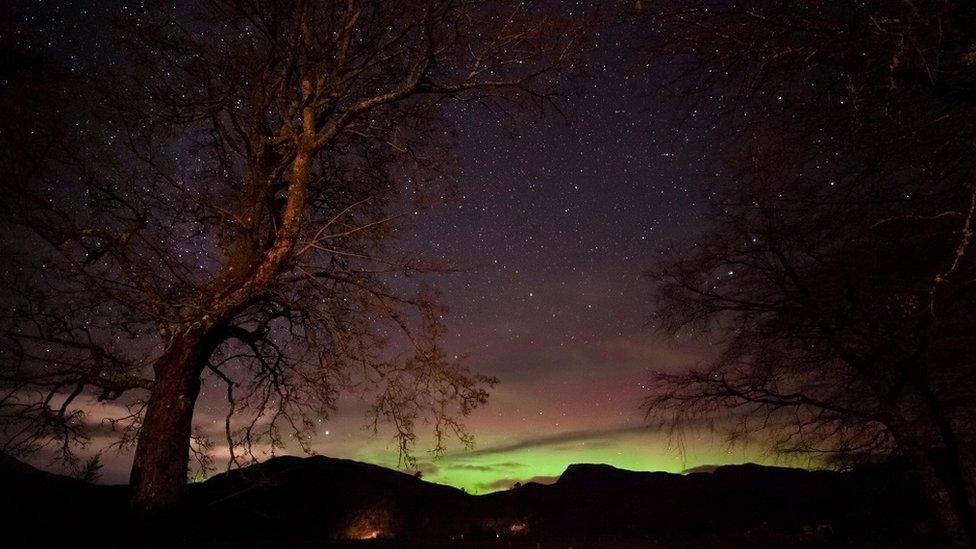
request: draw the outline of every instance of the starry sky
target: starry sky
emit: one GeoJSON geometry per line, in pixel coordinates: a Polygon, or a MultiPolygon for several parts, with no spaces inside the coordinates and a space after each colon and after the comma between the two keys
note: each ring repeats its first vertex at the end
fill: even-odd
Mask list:
{"type": "MultiPolygon", "coordinates": [[[[650,371],[685,368],[710,352],[705,341],[672,341],[656,335],[650,323],[652,284],[640,274],[653,265],[660,249],[686,243],[698,232],[710,198],[709,187],[721,178],[721,148],[713,120],[695,110],[679,127],[675,103],[659,90],[670,67],[637,54],[619,30],[603,30],[596,37],[586,76],[566,110],[566,118],[529,112],[519,119],[513,136],[478,109],[458,106],[450,110],[458,141],[457,196],[419,216],[399,246],[461,271],[429,277],[449,311],[447,349],[465,358],[471,369],[500,378],[487,406],[476,411],[466,424],[477,439],[474,449],[454,448],[435,461],[418,445],[419,468],[429,480],[484,493],[529,480],[551,481],[573,462],[603,462],[628,469],[678,471],[702,465],[771,460],[752,446],[728,448],[720,434],[691,429],[680,442],[647,424],[639,407],[650,371]]],[[[86,6],[86,2],[15,2],[14,19],[31,27],[35,41],[78,66],[111,61],[113,55],[96,40],[107,8],[86,6]]],[[[387,432],[373,436],[363,430],[365,402],[349,397],[340,401],[337,414],[324,423],[314,444],[317,453],[397,466],[397,451],[387,432]]],[[[125,482],[132,456],[106,453],[103,482],[125,482]]],[[[196,413],[199,425],[222,422],[222,410],[205,395],[196,413]]],[[[94,415],[112,415],[112,403],[93,406],[94,415]]]]}
{"type": "MultiPolygon", "coordinates": [[[[753,448],[728,448],[719,434],[688,431],[681,449],[661,430],[649,429],[639,408],[650,370],[687,368],[709,352],[705,342],[671,341],[655,334],[650,321],[652,284],[641,274],[652,265],[661,249],[685,243],[698,232],[710,196],[708,183],[718,176],[720,142],[709,135],[714,126],[706,119],[693,119],[679,129],[667,100],[658,90],[669,68],[646,65],[622,38],[606,30],[598,36],[579,95],[569,104],[566,121],[556,117],[526,117],[513,138],[477,112],[461,112],[456,116],[462,166],[458,201],[442,206],[418,223],[405,246],[427,250],[448,264],[470,268],[465,273],[437,277],[434,281],[450,310],[451,350],[469,355],[468,364],[501,380],[488,405],[468,422],[478,441],[474,452],[455,452],[434,463],[428,478],[477,490],[504,488],[518,480],[555,478],[569,463],[600,462],[633,469],[679,471],[699,465],[764,460],[753,448]]],[[[369,449],[370,460],[383,461],[383,449],[369,449]]]]}

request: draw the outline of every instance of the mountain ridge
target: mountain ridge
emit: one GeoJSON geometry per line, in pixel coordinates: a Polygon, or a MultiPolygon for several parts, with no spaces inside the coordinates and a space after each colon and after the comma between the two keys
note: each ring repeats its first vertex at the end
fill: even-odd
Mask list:
{"type": "MultiPolygon", "coordinates": [[[[885,467],[849,472],[807,470],[751,464],[720,466],[714,472],[684,474],[627,470],[604,464],[572,464],[553,485],[530,483],[508,490],[476,495],[377,465],[323,456],[281,456],[191,484],[184,502],[162,532],[166,535],[221,544],[330,543],[376,538],[399,543],[455,543],[504,539],[516,544],[541,539],[611,539],[663,544],[684,542],[731,545],[775,545],[789,539],[827,545],[852,541],[888,545],[931,535],[928,518],[919,514],[921,505],[899,467],[885,467]]],[[[0,461],[0,478],[8,492],[2,513],[26,540],[72,532],[72,542],[87,530],[82,526],[107,515],[125,516],[125,486],[100,486],[38,470],[8,457],[0,461]],[[53,520],[67,525],[62,531],[45,529],[53,520]]],[[[115,534],[122,540],[140,535],[154,525],[134,520],[115,534]]]]}

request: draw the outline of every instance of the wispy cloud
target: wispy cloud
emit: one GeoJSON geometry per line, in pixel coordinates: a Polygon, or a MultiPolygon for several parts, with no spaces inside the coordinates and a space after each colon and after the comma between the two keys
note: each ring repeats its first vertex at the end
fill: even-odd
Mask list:
{"type": "Polygon", "coordinates": [[[504,462],[500,463],[480,464],[464,464],[466,463],[453,464],[447,467],[450,469],[485,472],[486,471],[509,470],[524,467],[526,464],[515,462],[504,462]]]}
{"type": "Polygon", "coordinates": [[[719,465],[704,464],[682,470],[681,474],[702,473],[712,473],[720,467],[719,465]]]}
{"type": "Polygon", "coordinates": [[[644,432],[648,432],[649,427],[645,425],[625,425],[601,429],[578,430],[535,437],[530,437],[504,444],[497,445],[459,454],[452,455],[456,458],[463,458],[496,454],[532,448],[552,446],[558,447],[569,443],[601,441],[617,436],[644,432]]]}
{"type": "Polygon", "coordinates": [[[522,483],[523,484],[533,482],[541,484],[552,484],[559,480],[559,476],[535,476],[528,479],[504,478],[490,482],[479,484],[479,488],[490,491],[509,489],[513,487],[516,482],[522,483]]]}

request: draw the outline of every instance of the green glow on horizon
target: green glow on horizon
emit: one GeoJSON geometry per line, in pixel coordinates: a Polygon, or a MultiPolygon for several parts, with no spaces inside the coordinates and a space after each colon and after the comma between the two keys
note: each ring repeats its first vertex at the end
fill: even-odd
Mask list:
{"type": "MultiPolygon", "coordinates": [[[[526,482],[535,477],[549,477],[553,480],[564,472],[569,465],[579,463],[598,463],[636,471],[658,471],[676,473],[701,465],[724,465],[750,462],[772,464],[774,460],[756,449],[742,448],[728,449],[723,443],[707,442],[685,447],[684,451],[669,449],[660,434],[644,433],[630,433],[609,438],[532,446],[512,450],[456,452],[425,463],[429,468],[431,464],[437,469],[424,474],[424,480],[465,489],[468,493],[481,494],[510,488],[515,481],[526,482]]],[[[361,459],[388,466],[395,465],[363,455],[361,459]]]]}

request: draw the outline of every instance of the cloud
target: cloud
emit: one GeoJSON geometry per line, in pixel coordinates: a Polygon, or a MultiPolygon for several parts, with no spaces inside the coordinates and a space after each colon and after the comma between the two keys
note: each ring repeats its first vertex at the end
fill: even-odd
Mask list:
{"type": "Polygon", "coordinates": [[[489,455],[547,446],[558,446],[574,442],[586,442],[601,441],[605,438],[648,431],[649,427],[645,425],[634,426],[630,425],[620,426],[602,429],[594,429],[571,431],[549,435],[527,438],[506,444],[492,446],[462,454],[458,454],[452,457],[461,458],[489,455]]]}
{"type": "Polygon", "coordinates": [[[552,484],[559,480],[559,476],[535,476],[525,480],[513,478],[503,478],[495,480],[491,482],[479,484],[478,487],[485,490],[502,490],[512,488],[515,484],[517,482],[524,484],[529,483],[552,484]]]}
{"type": "Polygon", "coordinates": [[[589,440],[578,442],[574,444],[561,444],[552,448],[553,451],[574,451],[580,449],[579,444],[585,444],[588,450],[593,450],[610,448],[616,446],[615,441],[604,439],[596,439],[594,440],[589,440]]]}
{"type": "Polygon", "coordinates": [[[411,473],[419,471],[422,475],[427,476],[433,475],[437,473],[439,469],[437,465],[433,463],[429,462],[420,462],[422,463],[417,463],[415,467],[406,471],[411,473]]]}
{"type": "Polygon", "coordinates": [[[681,471],[682,474],[699,473],[712,473],[721,466],[718,465],[701,465],[693,467],[681,471]]]}
{"type": "Polygon", "coordinates": [[[484,472],[485,471],[492,471],[510,469],[525,467],[525,464],[516,462],[501,462],[503,463],[481,464],[454,464],[447,467],[450,469],[463,470],[484,472]]]}

